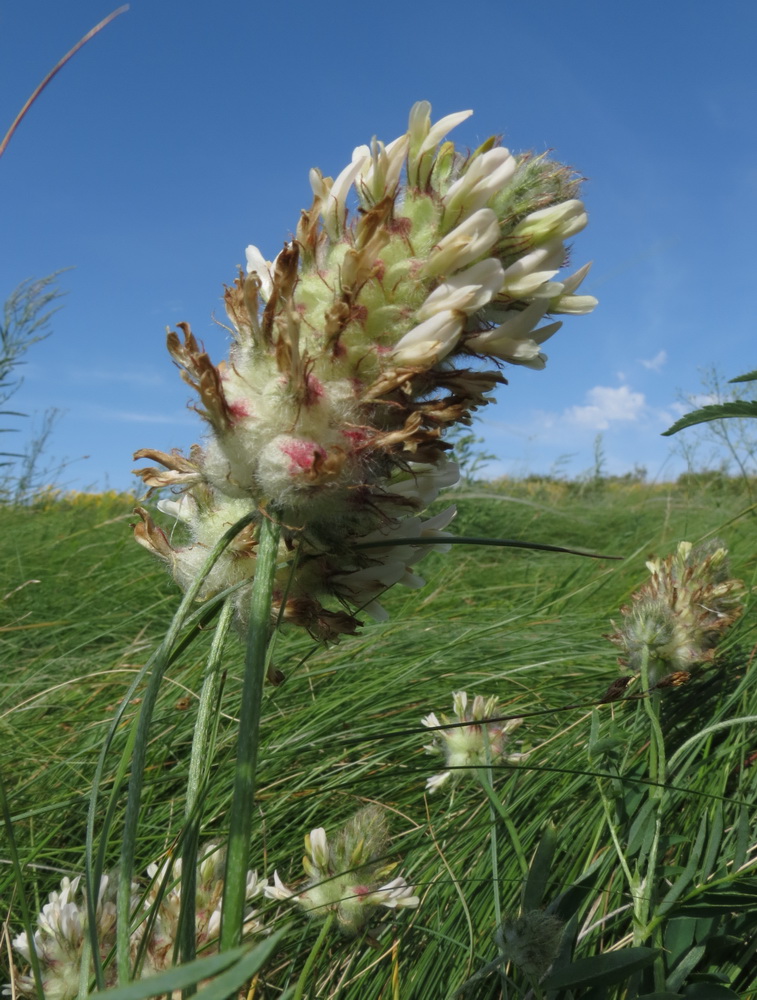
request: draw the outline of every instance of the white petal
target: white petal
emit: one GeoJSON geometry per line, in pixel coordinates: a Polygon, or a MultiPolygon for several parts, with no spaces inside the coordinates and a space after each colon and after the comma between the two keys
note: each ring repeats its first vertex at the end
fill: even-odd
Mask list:
{"type": "Polygon", "coordinates": [[[332,240],[340,235],[346,219],[346,200],[349,189],[358,174],[364,165],[365,159],[358,158],[346,166],[333,182],[327,198],[321,208],[321,212],[325,227],[332,240]]]}
{"type": "Polygon", "coordinates": [[[261,283],[260,293],[262,298],[266,301],[270,298],[273,286],[270,263],[264,259],[259,249],[253,245],[249,245],[246,249],[246,255],[247,273],[257,273],[261,283]]]}
{"type": "Polygon", "coordinates": [[[430,255],[421,272],[424,277],[453,273],[471,264],[490,251],[500,238],[499,219],[491,209],[482,208],[470,215],[454,229],[446,235],[433,247],[430,255]]]}
{"type": "Polygon", "coordinates": [[[558,298],[552,303],[550,311],[559,314],[580,315],[584,315],[593,311],[598,304],[598,300],[594,296],[588,295],[563,295],[558,298]]]}
{"type": "Polygon", "coordinates": [[[454,275],[438,286],[427,298],[416,314],[419,320],[423,320],[445,309],[461,311],[470,315],[484,307],[501,290],[504,280],[504,270],[499,261],[493,258],[488,258],[454,275]]]}
{"type": "Polygon", "coordinates": [[[549,309],[549,300],[543,299],[537,299],[523,310],[509,310],[510,314],[502,324],[477,336],[465,342],[465,346],[479,353],[487,353],[487,344],[502,339],[521,339],[528,335],[549,309]]]}
{"type": "Polygon", "coordinates": [[[274,871],[274,886],[266,885],[264,888],[264,894],[267,898],[279,900],[287,900],[293,898],[296,894],[285,886],[278,875],[277,871],[274,871]]]}
{"type": "Polygon", "coordinates": [[[310,845],[310,857],[314,864],[320,869],[324,869],[328,866],[329,858],[329,849],[326,834],[324,828],[314,828],[310,833],[309,841],[310,845]]]}
{"type": "Polygon", "coordinates": [[[592,262],[589,262],[580,268],[572,275],[562,280],[563,288],[563,294],[572,295],[580,285],[589,272],[592,266],[592,262]]]}
{"type": "Polygon", "coordinates": [[[408,885],[403,877],[398,877],[367,896],[364,901],[380,905],[393,909],[397,907],[417,907],[420,901],[418,897],[414,895],[414,889],[408,885]]]}
{"type": "Polygon", "coordinates": [[[431,126],[426,137],[421,146],[420,153],[423,153],[435,147],[446,134],[473,114],[473,110],[467,110],[447,115],[431,126]]]}
{"type": "Polygon", "coordinates": [[[496,147],[476,157],[462,176],[452,184],[442,199],[445,207],[445,220],[462,211],[466,215],[484,206],[495,193],[505,187],[517,169],[517,161],[505,147],[496,147]]]}
{"type": "Polygon", "coordinates": [[[512,237],[527,237],[539,242],[556,238],[564,240],[579,232],[586,226],[588,219],[583,203],[577,199],[571,199],[533,212],[520,222],[512,231],[512,237]]]}
{"type": "Polygon", "coordinates": [[[464,318],[449,310],[444,310],[434,315],[409,331],[400,339],[393,349],[392,356],[395,363],[399,365],[421,365],[429,367],[443,358],[456,347],[463,327],[464,318]]]}
{"type": "Polygon", "coordinates": [[[464,720],[468,701],[467,691],[459,691],[453,693],[453,711],[459,720],[464,720]]]}
{"type": "Polygon", "coordinates": [[[540,345],[560,329],[562,323],[558,321],[535,330],[528,336],[520,338],[504,336],[488,340],[479,346],[474,346],[481,338],[475,338],[466,345],[475,352],[502,359],[511,363],[542,370],[545,366],[546,358],[539,350],[540,345]]]}
{"type": "Polygon", "coordinates": [[[451,776],[451,772],[447,771],[429,777],[426,782],[426,791],[432,793],[438,790],[444,784],[448,781],[451,776]]]}

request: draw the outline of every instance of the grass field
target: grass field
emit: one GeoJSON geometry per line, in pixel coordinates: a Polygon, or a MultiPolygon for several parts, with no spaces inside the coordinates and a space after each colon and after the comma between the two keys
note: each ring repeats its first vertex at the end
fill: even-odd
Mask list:
{"type": "MultiPolygon", "coordinates": [[[[288,886],[300,880],[303,837],[315,826],[334,831],[362,806],[379,802],[391,819],[390,859],[422,898],[417,910],[383,910],[383,923],[350,938],[334,929],[321,940],[322,925],[281,902],[259,900],[259,915],[267,926],[287,928],[248,996],[278,998],[297,983],[298,996],[406,1000],[464,997],[688,997],[694,1000],[757,996],[756,783],[755,615],[749,606],[718,648],[716,662],[684,684],[654,694],[664,745],[664,781],[649,706],[632,683],[624,700],[597,705],[619,674],[616,648],[605,638],[630,596],[647,578],[646,558],[670,553],[678,542],[720,538],[730,551],[733,571],[750,594],[756,568],[755,517],[749,489],[738,481],[702,475],[672,485],[604,480],[582,484],[534,480],[470,486],[446,497],[458,503],[457,534],[534,541],[624,557],[615,561],[525,550],[460,546],[423,560],[424,589],[392,591],[384,602],[391,616],[330,648],[316,647],[304,632],[282,632],[273,655],[284,682],[267,688],[259,761],[260,783],[250,864],[265,879],[276,870],[288,886]],[[425,796],[425,781],[445,764],[422,749],[431,739],[420,718],[451,710],[453,692],[498,696],[501,715],[524,717],[508,745],[524,759],[498,764],[425,796]],[[551,975],[542,985],[516,953],[517,915],[547,912],[565,925],[551,975]],[[498,946],[493,933],[507,919],[511,937],[498,946]]],[[[23,883],[2,848],[0,890],[8,916],[0,967],[8,963],[10,937],[21,931],[20,893],[35,915],[64,876],[83,871],[88,803],[104,739],[126,690],[158,643],[179,601],[173,581],[131,538],[129,497],[78,495],[0,509],[1,768],[23,883]]],[[[189,758],[212,625],[170,665],[150,732],[137,852],[137,871],[168,854],[182,834],[189,758]]],[[[202,806],[202,839],[223,838],[231,794],[243,648],[233,634],[225,646],[214,750],[202,806]]],[[[118,766],[143,694],[139,687],[115,734],[101,775],[95,837],[111,801],[114,820],[101,846],[107,871],[117,864],[126,772],[118,766]]],[[[531,929],[531,949],[549,949],[549,926],[531,929]]]]}

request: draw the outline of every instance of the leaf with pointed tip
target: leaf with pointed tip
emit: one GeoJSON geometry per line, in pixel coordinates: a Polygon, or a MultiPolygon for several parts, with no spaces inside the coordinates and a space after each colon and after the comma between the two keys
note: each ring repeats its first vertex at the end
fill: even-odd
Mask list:
{"type": "Polygon", "coordinates": [[[757,417],[757,401],[743,400],[735,400],[728,402],[705,406],[686,415],[677,421],[666,431],[662,432],[662,436],[670,436],[685,428],[699,424],[726,418],[742,418],[757,417]]]}
{"type": "Polygon", "coordinates": [[[523,886],[521,906],[524,913],[538,909],[542,904],[557,843],[555,826],[550,823],[546,828],[532,859],[528,874],[523,886]]]}
{"type": "Polygon", "coordinates": [[[658,906],[657,914],[661,915],[671,909],[675,902],[694,879],[702,852],[703,852],[707,830],[707,814],[703,813],[700,822],[699,828],[695,842],[691,849],[687,864],[658,906]]]}
{"type": "Polygon", "coordinates": [[[254,947],[242,946],[175,967],[157,975],[134,981],[125,986],[99,992],[92,995],[91,1000],[145,1000],[165,994],[171,994],[205,980],[212,979],[195,995],[203,1000],[222,1000],[233,995],[262,968],[280,942],[287,929],[282,929],[254,947]]]}
{"type": "Polygon", "coordinates": [[[753,371],[740,376],[735,377],[729,380],[730,383],[739,383],[753,381],[757,380],[757,370],[753,371]]]}
{"type": "Polygon", "coordinates": [[[573,987],[590,987],[611,985],[620,982],[653,963],[659,954],[659,950],[643,946],[637,946],[580,959],[550,975],[542,985],[548,991],[573,987]]]}
{"type": "Polygon", "coordinates": [[[684,995],[687,1000],[739,1000],[739,995],[728,987],[721,984],[710,982],[699,982],[686,986],[684,995]]]}
{"type": "Polygon", "coordinates": [[[664,992],[657,992],[649,994],[645,994],[637,997],[636,1000],[682,1000],[682,994],[679,993],[663,991],[664,992]]]}

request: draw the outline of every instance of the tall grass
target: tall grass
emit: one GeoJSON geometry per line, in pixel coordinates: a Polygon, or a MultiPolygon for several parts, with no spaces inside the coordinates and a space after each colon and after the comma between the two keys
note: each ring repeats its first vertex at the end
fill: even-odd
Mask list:
{"type": "MultiPolygon", "coordinates": [[[[335,830],[364,803],[382,803],[392,818],[390,855],[423,899],[415,912],[400,912],[353,939],[330,932],[314,951],[321,925],[271,901],[260,905],[264,921],[289,928],[253,986],[251,997],[277,997],[295,985],[311,955],[306,996],[349,998],[423,998],[539,995],[540,987],[512,963],[493,935],[502,916],[516,917],[523,903],[555,913],[566,925],[556,976],[572,962],[617,952],[626,965],[614,979],[608,966],[552,988],[553,997],[757,995],[755,964],[757,910],[749,890],[755,842],[753,736],[757,704],[751,668],[754,626],[748,611],[722,645],[716,666],[684,686],[661,691],[659,715],[669,769],[661,786],[650,771],[650,722],[643,697],[598,704],[618,674],[615,651],[602,635],[645,576],[644,558],[671,550],[678,540],[720,535],[731,549],[735,574],[751,584],[754,571],[754,522],[747,495],[728,481],[707,487],[607,483],[593,490],[542,481],[471,488],[459,493],[457,533],[526,539],[625,556],[620,563],[535,552],[455,547],[446,556],[428,556],[424,590],[387,596],[391,618],[329,648],[317,648],[300,633],[278,635],[273,658],[285,680],[264,690],[250,864],[263,876],[298,882],[303,836],[315,826],[335,830]],[[523,762],[491,767],[495,804],[474,777],[424,798],[425,779],[444,765],[422,750],[429,737],[420,717],[449,709],[452,691],[499,695],[503,713],[525,719],[511,739],[523,762]],[[659,817],[653,884],[638,886],[649,862],[654,816],[659,817]],[[634,925],[634,893],[649,898],[647,929],[634,925]]],[[[1,508],[2,683],[0,709],[2,768],[23,875],[19,886],[4,853],[0,881],[13,932],[20,930],[19,893],[38,911],[62,876],[83,870],[87,804],[102,742],[125,691],[151,655],[178,600],[171,582],[129,538],[129,497],[55,498],[32,507],[1,508]]],[[[185,795],[199,696],[213,632],[211,623],[170,667],[158,695],[146,753],[135,871],[178,848],[186,828],[185,795]]],[[[232,634],[224,647],[213,754],[202,790],[202,837],[224,837],[228,827],[244,662],[244,646],[232,634]]],[[[114,822],[103,850],[108,870],[117,864],[127,773],[118,765],[145,691],[140,685],[114,736],[103,774],[97,825],[113,792],[114,822]]]]}

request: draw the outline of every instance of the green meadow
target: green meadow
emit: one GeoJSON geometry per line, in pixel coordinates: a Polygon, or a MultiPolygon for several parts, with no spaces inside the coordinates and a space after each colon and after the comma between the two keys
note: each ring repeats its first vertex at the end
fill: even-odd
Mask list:
{"type": "MultiPolygon", "coordinates": [[[[368,929],[350,937],[323,926],[286,903],[257,898],[258,917],[281,932],[263,966],[217,997],[243,992],[250,1000],[296,996],[358,1000],[429,1000],[546,997],[557,1000],[646,997],[698,1000],[757,996],[757,815],[757,687],[752,663],[757,633],[750,595],[756,567],[754,484],[705,473],[665,485],[604,478],[582,483],[538,479],[467,485],[443,497],[458,506],[455,534],[559,545],[621,559],[465,544],[429,554],[418,567],[427,582],[421,590],[394,588],[384,601],[390,617],[328,647],[316,645],[302,630],[280,630],[272,656],[280,683],[265,687],[250,867],[269,880],[275,870],[288,886],[302,879],[303,838],[313,827],[335,832],[362,805],[381,804],[392,829],[386,870],[416,887],[418,909],[382,910],[368,929]],[[650,714],[636,679],[614,700],[602,700],[622,672],[608,634],[647,573],[650,555],[667,556],[682,539],[696,543],[715,538],[729,547],[732,574],[746,583],[746,611],[720,642],[714,663],[655,693],[666,766],[663,782],[650,714]],[[523,757],[464,775],[427,796],[426,779],[444,769],[444,760],[423,750],[433,736],[420,723],[430,712],[449,714],[457,691],[499,698],[500,715],[523,718],[507,747],[523,757]],[[516,928],[524,914],[553,915],[563,929],[548,977],[531,974],[498,928],[516,928]]],[[[180,598],[166,571],[131,539],[132,499],[123,495],[49,495],[25,506],[0,506],[0,761],[6,801],[5,845],[0,851],[0,892],[5,920],[0,966],[6,983],[11,939],[22,930],[22,896],[33,919],[63,878],[83,871],[89,798],[97,781],[94,837],[108,873],[118,864],[128,768],[123,762],[145,687],[135,689],[97,771],[103,745],[126,691],[159,643],[180,598]]],[[[150,729],[136,851],[137,873],[181,844],[190,752],[214,621],[208,616],[169,664],[150,729]]],[[[244,650],[233,631],[224,647],[212,751],[202,795],[201,842],[225,837],[232,786],[244,650]]]]}

